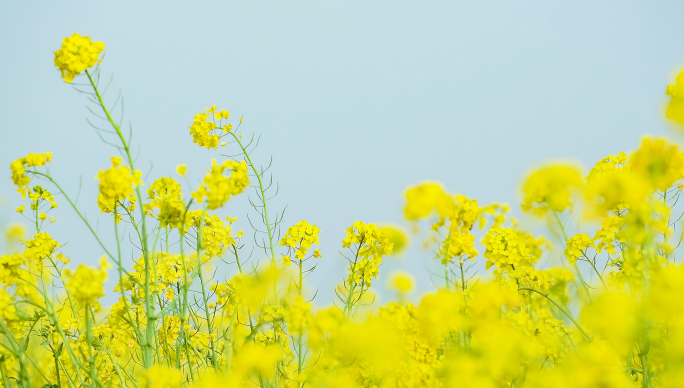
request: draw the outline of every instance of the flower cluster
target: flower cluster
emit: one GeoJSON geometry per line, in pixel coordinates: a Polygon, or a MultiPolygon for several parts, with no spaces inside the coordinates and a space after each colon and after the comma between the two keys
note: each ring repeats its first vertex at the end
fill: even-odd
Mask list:
{"type": "Polygon", "coordinates": [[[575,262],[579,259],[585,254],[585,250],[589,247],[595,246],[593,240],[588,235],[583,233],[584,234],[577,234],[569,238],[566,243],[566,248],[564,252],[565,257],[569,261],[571,265],[575,265],[575,262]]]}
{"type": "Polygon", "coordinates": [[[509,267],[513,268],[520,263],[529,262],[532,257],[528,246],[523,239],[520,238],[520,233],[512,228],[491,228],[481,242],[486,248],[483,257],[487,259],[486,268],[493,266],[500,268],[509,267]]]}
{"type": "Polygon", "coordinates": [[[202,210],[188,211],[185,228],[183,234],[187,233],[187,230],[192,227],[196,228],[198,235],[202,237],[199,240],[201,243],[200,247],[205,250],[204,254],[209,258],[219,257],[223,256],[223,250],[236,244],[235,240],[231,235],[231,225],[223,222],[217,214],[209,214],[202,210]]]}
{"type": "Polygon", "coordinates": [[[100,42],[94,42],[88,37],[75,33],[70,37],[63,38],[62,46],[59,50],[55,52],[54,64],[61,72],[61,76],[67,83],[71,83],[76,75],[92,67],[101,60],[98,59],[105,47],[104,43],[100,42]]]}
{"type": "Polygon", "coordinates": [[[195,192],[192,193],[193,198],[200,202],[206,201],[206,205],[208,209],[213,210],[220,208],[227,202],[230,197],[242,193],[249,184],[248,170],[245,161],[238,162],[230,160],[227,160],[221,164],[216,163],[216,159],[212,159],[212,167],[205,176],[202,183],[195,192]],[[229,177],[224,175],[225,170],[232,171],[229,177]]]}
{"type": "MultiPolygon", "coordinates": [[[[287,230],[285,236],[280,240],[279,245],[288,247],[288,249],[293,250],[297,260],[304,260],[308,251],[314,244],[318,246],[318,235],[320,231],[316,225],[311,225],[305,220],[303,220],[294,225],[287,230]]],[[[291,264],[291,259],[289,255],[283,255],[283,263],[287,266],[291,264]]],[[[314,257],[321,257],[320,251],[317,248],[314,252],[314,257]]]]}
{"type": "Polygon", "coordinates": [[[540,216],[545,214],[550,210],[554,212],[562,212],[571,207],[571,195],[574,190],[581,189],[584,185],[583,180],[578,169],[572,166],[554,165],[548,167],[542,168],[535,171],[525,180],[523,187],[524,196],[522,208],[525,211],[533,210],[534,214],[540,216]]]}
{"type": "Polygon", "coordinates": [[[593,178],[600,178],[602,172],[611,171],[618,169],[623,168],[627,162],[627,156],[625,152],[620,152],[617,156],[609,155],[597,162],[593,168],[590,171],[587,177],[587,181],[591,182],[593,178]]]}
{"type": "Polygon", "coordinates": [[[684,124],[684,72],[682,72],[677,76],[674,84],[667,85],[666,94],[671,97],[665,112],[665,116],[669,119],[681,124],[684,124]]]}
{"type": "Polygon", "coordinates": [[[183,216],[185,212],[185,205],[181,191],[181,185],[171,178],[162,177],[154,181],[147,191],[150,202],[144,206],[148,215],[152,215],[154,210],[159,210],[156,217],[161,227],[180,228],[183,224],[183,216]]]}
{"type": "Polygon", "coordinates": [[[475,236],[469,233],[465,233],[458,231],[453,231],[448,234],[444,240],[440,245],[436,258],[441,259],[442,264],[446,264],[452,262],[455,257],[460,261],[463,256],[473,260],[479,253],[475,248],[474,244],[475,236]]]}
{"type": "Polygon", "coordinates": [[[440,215],[447,212],[449,208],[453,207],[453,201],[444,191],[440,184],[432,182],[426,182],[407,190],[405,195],[407,202],[404,212],[405,218],[409,220],[415,220],[427,217],[436,210],[440,215]]]}
{"type": "Polygon", "coordinates": [[[26,157],[20,158],[14,161],[10,164],[11,176],[13,182],[18,188],[18,192],[22,193],[22,199],[27,195],[27,188],[30,182],[30,177],[26,173],[26,167],[37,167],[46,165],[47,162],[51,162],[53,153],[43,153],[39,154],[29,153],[26,157]]]}
{"type": "Polygon", "coordinates": [[[375,224],[367,224],[361,221],[355,221],[353,225],[346,230],[346,236],[343,240],[343,248],[351,248],[354,244],[356,248],[355,259],[350,268],[349,281],[350,284],[362,284],[370,286],[373,277],[377,277],[379,271],[379,267],[382,262],[382,257],[392,253],[392,246],[388,239],[375,224]]]}
{"type": "Polygon", "coordinates": [[[104,213],[114,213],[117,206],[122,206],[130,211],[134,210],[137,197],[134,193],[135,186],[143,185],[140,171],[132,171],[129,167],[121,165],[122,159],[118,157],[111,157],[112,165],[109,169],[99,171],[95,179],[100,179],[99,186],[99,194],[97,200],[99,209],[104,213]],[[124,200],[128,200],[128,204],[124,206],[124,200]]]}
{"type": "Polygon", "coordinates": [[[70,295],[76,302],[86,306],[92,306],[96,305],[97,301],[105,295],[103,282],[107,280],[107,272],[108,266],[106,262],[106,258],[100,259],[100,269],[96,269],[83,265],[79,265],[74,273],[66,283],[66,288],[70,295]]]}
{"type": "Polygon", "coordinates": [[[629,163],[632,170],[650,182],[652,187],[657,190],[664,191],[670,188],[676,182],[683,178],[684,156],[679,150],[677,145],[669,142],[665,139],[659,138],[644,137],[640,148],[630,156],[629,163]]]}
{"type": "Polygon", "coordinates": [[[206,113],[200,113],[195,115],[193,123],[190,127],[190,133],[193,138],[193,142],[202,147],[210,149],[216,149],[221,138],[220,133],[226,133],[232,131],[232,124],[228,123],[224,124],[222,120],[229,118],[229,112],[224,110],[218,111],[215,105],[206,109],[206,113]]]}

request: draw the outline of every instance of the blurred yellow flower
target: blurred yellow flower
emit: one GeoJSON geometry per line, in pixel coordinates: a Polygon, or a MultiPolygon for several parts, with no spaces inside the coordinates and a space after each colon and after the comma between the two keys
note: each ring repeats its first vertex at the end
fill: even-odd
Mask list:
{"type": "Polygon", "coordinates": [[[584,183],[579,171],[576,167],[565,165],[553,165],[548,167],[544,167],[536,170],[529,175],[525,181],[522,188],[524,196],[522,210],[527,212],[532,211],[534,215],[541,216],[546,214],[548,210],[558,212],[562,212],[572,207],[571,196],[573,192],[584,187],[584,183]]]}

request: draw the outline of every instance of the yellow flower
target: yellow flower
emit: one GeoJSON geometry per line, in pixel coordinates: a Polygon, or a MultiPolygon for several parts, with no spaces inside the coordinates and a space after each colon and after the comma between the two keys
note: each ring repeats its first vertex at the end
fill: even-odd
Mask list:
{"type": "Polygon", "coordinates": [[[401,293],[407,293],[413,290],[414,286],[414,279],[410,274],[401,272],[396,272],[391,276],[390,287],[393,289],[401,293]]]}
{"type": "Polygon", "coordinates": [[[665,112],[665,116],[669,119],[679,123],[684,124],[684,70],[676,77],[675,84],[668,85],[666,91],[666,95],[670,96],[671,98],[665,112]]]}
{"type": "Polygon", "coordinates": [[[220,136],[212,133],[217,128],[216,125],[213,121],[207,121],[212,113],[201,113],[195,115],[193,123],[190,127],[190,133],[193,137],[193,142],[203,147],[210,149],[216,149],[220,138],[220,136]]]}
{"type": "Polygon", "coordinates": [[[15,160],[10,165],[10,169],[12,173],[12,182],[19,188],[18,191],[22,194],[22,198],[26,197],[27,187],[30,182],[30,177],[26,175],[26,167],[36,167],[43,166],[52,159],[52,153],[47,153],[37,154],[29,153],[26,157],[15,160]]]}
{"type": "Polygon", "coordinates": [[[219,120],[222,119],[228,119],[230,114],[229,113],[229,112],[225,110],[221,110],[220,112],[215,112],[215,118],[219,120]]]}
{"type": "Polygon", "coordinates": [[[593,204],[593,208],[587,209],[595,211],[597,215],[603,216],[610,211],[617,211],[637,205],[643,202],[649,194],[649,182],[639,175],[625,168],[609,170],[593,176],[589,181],[585,191],[586,198],[593,204]]]}
{"type": "Polygon", "coordinates": [[[146,214],[151,215],[156,208],[158,211],[157,218],[162,228],[168,227],[175,228],[181,227],[183,223],[182,217],[185,212],[185,204],[182,198],[181,187],[172,177],[167,178],[163,177],[153,182],[153,183],[147,191],[148,197],[151,201],[145,205],[146,214]]]}
{"type": "Polygon", "coordinates": [[[142,376],[142,383],[141,387],[148,388],[181,388],[183,380],[183,376],[181,371],[170,367],[158,365],[155,365],[145,371],[142,376]]]}
{"type": "Polygon", "coordinates": [[[23,213],[23,212],[25,209],[25,205],[20,205],[16,210],[17,213],[23,213]]]}
{"type": "Polygon", "coordinates": [[[205,251],[205,255],[210,258],[222,256],[224,249],[230,246],[235,245],[235,241],[231,235],[231,224],[224,224],[220,217],[215,214],[210,214],[202,210],[197,210],[188,212],[185,226],[182,232],[184,235],[191,226],[199,229],[201,224],[202,235],[202,239],[205,251]]]}
{"type": "Polygon", "coordinates": [[[308,322],[311,318],[311,305],[307,302],[306,302],[302,296],[296,296],[293,302],[287,304],[284,314],[284,318],[287,324],[289,330],[295,333],[303,334],[308,322]]]}
{"type": "Polygon", "coordinates": [[[98,300],[105,295],[103,283],[107,278],[107,268],[106,261],[101,260],[101,269],[94,269],[80,264],[73,275],[66,283],[67,290],[71,293],[71,297],[79,303],[83,305],[87,305],[91,306],[95,305],[98,300]]]}
{"type": "Polygon", "coordinates": [[[404,229],[398,226],[390,224],[379,226],[379,228],[382,234],[389,239],[389,241],[392,245],[392,253],[401,253],[407,247],[409,243],[409,239],[408,235],[404,229]]]}
{"type": "Polygon", "coordinates": [[[430,216],[435,209],[440,214],[446,213],[453,204],[453,200],[451,200],[438,183],[427,182],[411,188],[406,191],[407,204],[404,211],[406,220],[415,220],[430,216]]]}
{"type": "Polygon", "coordinates": [[[61,76],[67,83],[71,83],[75,76],[100,62],[99,57],[105,46],[103,42],[92,42],[89,37],[75,33],[70,37],[64,38],[61,49],[55,52],[54,64],[61,72],[61,76]]]}
{"type": "Polygon", "coordinates": [[[474,246],[474,235],[468,232],[464,233],[457,230],[452,230],[446,237],[441,245],[438,253],[435,258],[438,258],[442,260],[442,264],[446,264],[452,261],[453,258],[459,258],[460,261],[464,255],[473,260],[479,253],[474,246]]]}
{"type": "Polygon", "coordinates": [[[304,259],[308,251],[313,244],[318,245],[318,234],[320,231],[316,224],[312,225],[304,220],[291,227],[286,232],[285,237],[282,238],[279,243],[280,246],[286,246],[294,250],[296,258],[300,260],[304,259]]]}
{"type": "Polygon", "coordinates": [[[9,241],[21,241],[25,239],[26,235],[26,230],[22,223],[11,223],[5,231],[5,238],[9,241]]]}
{"type": "Polygon", "coordinates": [[[593,240],[586,234],[576,234],[568,239],[566,243],[566,248],[564,252],[566,258],[572,266],[579,259],[583,256],[584,250],[590,247],[595,247],[593,240]]]}
{"type": "Polygon", "coordinates": [[[222,164],[217,164],[215,159],[212,159],[212,167],[205,176],[202,183],[196,191],[192,193],[193,198],[199,202],[203,202],[206,200],[208,209],[212,210],[220,208],[227,202],[230,197],[242,193],[249,184],[248,170],[245,161],[238,162],[227,160],[222,164]],[[223,175],[226,170],[232,171],[230,177],[223,175]]]}
{"type": "Polygon", "coordinates": [[[57,260],[63,263],[64,264],[68,264],[71,260],[70,258],[66,257],[61,253],[57,254],[57,260]]]}
{"type": "Polygon", "coordinates": [[[346,230],[347,236],[342,240],[344,248],[351,248],[354,244],[358,250],[356,254],[358,258],[356,265],[350,262],[350,269],[348,281],[349,284],[363,284],[369,288],[373,277],[377,278],[379,271],[379,267],[382,262],[382,257],[392,253],[392,245],[387,237],[378,228],[375,224],[367,224],[357,220],[353,225],[346,230]]]}
{"type": "Polygon", "coordinates": [[[40,213],[39,216],[40,219],[44,221],[47,217],[48,216],[44,213],[40,213]]]}
{"type": "Polygon", "coordinates": [[[134,187],[142,184],[140,171],[132,171],[128,166],[120,166],[122,159],[117,157],[111,157],[112,167],[105,171],[101,170],[98,173],[96,178],[100,180],[99,187],[99,194],[97,200],[101,212],[113,213],[116,206],[121,204],[122,201],[128,200],[130,204],[129,206],[133,206],[138,199],[134,194],[134,187]]]}
{"type": "Polygon", "coordinates": [[[523,211],[532,211],[535,215],[540,216],[544,215],[549,210],[557,212],[562,212],[572,206],[571,201],[572,190],[581,189],[584,184],[578,169],[572,166],[558,165],[552,165],[552,166],[541,168],[535,171],[528,176],[523,186],[524,197],[522,207],[523,211]]]}
{"type": "Polygon", "coordinates": [[[176,166],[176,171],[178,175],[182,176],[186,176],[187,168],[187,166],[183,164],[176,166]]]}
{"type": "Polygon", "coordinates": [[[491,228],[483,239],[482,244],[487,248],[483,256],[488,260],[486,264],[487,269],[494,265],[499,268],[503,268],[507,266],[515,266],[521,263],[529,262],[532,257],[529,248],[521,238],[519,234],[515,229],[509,228],[491,228]]]}
{"type": "Polygon", "coordinates": [[[282,255],[282,263],[284,266],[288,266],[291,265],[291,260],[290,256],[284,255],[282,255]]]}
{"type": "Polygon", "coordinates": [[[664,191],[670,188],[674,183],[682,178],[682,170],[684,167],[684,159],[676,144],[670,143],[662,138],[643,137],[640,149],[630,156],[629,163],[633,172],[641,175],[652,183],[653,188],[664,191]]]}
{"type": "Polygon", "coordinates": [[[60,245],[57,241],[53,240],[51,236],[47,233],[36,233],[32,239],[26,242],[26,246],[23,254],[25,257],[30,258],[42,259],[53,253],[60,245]]]}

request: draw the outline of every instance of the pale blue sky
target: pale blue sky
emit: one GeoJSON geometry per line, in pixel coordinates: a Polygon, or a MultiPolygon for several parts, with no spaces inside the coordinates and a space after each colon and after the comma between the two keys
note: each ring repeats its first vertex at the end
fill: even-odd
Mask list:
{"type": "MultiPolygon", "coordinates": [[[[53,175],[75,194],[80,176],[84,177],[80,203],[92,220],[97,220],[95,174],[108,166],[113,150],[102,144],[86,120],[85,98],[63,82],[53,64],[53,52],[60,47],[62,38],[76,32],[106,43],[105,75],[115,74],[113,90],[122,89],[126,103],[125,117],[134,125],[134,149],[141,149],[137,165],[147,173],[152,160],[155,166],[148,180],[173,174],[176,164],[188,163],[194,186],[217,153],[195,146],[188,132],[194,114],[213,104],[230,111],[233,117],[245,116],[244,132],[264,135],[255,158],[265,163],[273,155],[273,171],[281,189],[272,209],[287,207],[286,224],[305,219],[320,226],[323,258],[317,272],[321,305],[331,298],[329,282],[341,280],[343,264],[337,253],[346,227],[356,220],[401,223],[404,188],[423,180],[440,180],[449,190],[489,202],[508,202],[518,211],[518,185],[527,168],[550,158],[574,159],[588,166],[605,155],[635,148],[642,133],[669,134],[662,117],[665,87],[684,60],[684,3],[677,1],[309,1],[195,2],[87,1],[34,2],[2,0],[0,10],[0,167],[30,152],[54,151],[53,175]]],[[[63,250],[77,262],[93,262],[103,254],[66,203],[54,213],[61,220],[48,229],[60,241],[69,243],[63,250]]],[[[432,264],[431,253],[420,250],[418,242],[403,261],[388,263],[382,270],[380,286],[392,268],[406,268],[427,284],[424,266],[432,264]]],[[[13,210],[20,203],[7,173],[0,183],[0,196],[9,198],[9,205],[0,207],[1,223],[21,219],[13,210]]],[[[249,211],[243,198],[230,203],[221,214],[243,217],[249,211]]]]}

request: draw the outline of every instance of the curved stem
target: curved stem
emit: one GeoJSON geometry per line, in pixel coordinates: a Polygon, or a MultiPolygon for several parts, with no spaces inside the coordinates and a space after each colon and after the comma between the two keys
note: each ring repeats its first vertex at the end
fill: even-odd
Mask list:
{"type": "MultiPolygon", "coordinates": [[[[140,186],[136,186],[136,192],[139,202],[139,208],[141,213],[142,229],[141,248],[142,248],[145,266],[145,282],[144,286],[145,294],[146,318],[147,322],[146,327],[146,335],[144,347],[143,358],[145,368],[150,368],[153,362],[152,355],[152,344],[154,336],[156,317],[154,314],[154,309],[150,292],[150,269],[149,254],[147,242],[147,236],[146,219],[140,186]]],[[[131,170],[135,171],[134,161],[131,155],[129,146],[122,133],[118,125],[111,116],[93,79],[88,70],[85,71],[100,105],[108,120],[116,132],[124,148],[131,170]]]]}
{"type": "Polygon", "coordinates": [[[210,345],[212,354],[211,359],[213,367],[216,369],[218,368],[216,353],[214,345],[212,324],[205,284],[202,269],[202,262],[201,258],[203,245],[203,236],[202,236],[204,224],[205,211],[203,210],[197,233],[197,242],[196,247],[198,264],[198,275],[200,280],[201,290],[205,313],[205,317],[207,322],[210,345]]]}
{"type": "Polygon", "coordinates": [[[273,232],[269,220],[267,206],[267,201],[265,196],[265,192],[261,175],[257,170],[255,165],[253,164],[248,152],[243,145],[239,138],[235,133],[231,131],[230,133],[236,141],[240,147],[248,162],[253,172],[258,180],[261,197],[264,208],[263,218],[265,222],[269,239],[271,258],[272,265],[275,266],[275,258],[273,236],[273,232]]]}
{"type": "MultiPolygon", "coordinates": [[[[565,229],[563,224],[559,217],[557,212],[554,210],[552,212],[560,228],[564,238],[563,243],[567,245],[568,237],[568,236],[565,229]]],[[[589,288],[582,275],[581,272],[577,266],[574,266],[575,271],[579,278],[586,292],[588,297],[590,292],[589,288]]]]}
{"type": "Polygon", "coordinates": [[[571,314],[564,309],[547,294],[538,290],[526,287],[519,287],[518,290],[521,291],[527,291],[534,292],[543,296],[550,302],[555,306],[568,317],[584,336],[589,342],[593,342],[591,338],[582,328],[577,321],[573,318],[571,314]]]}

